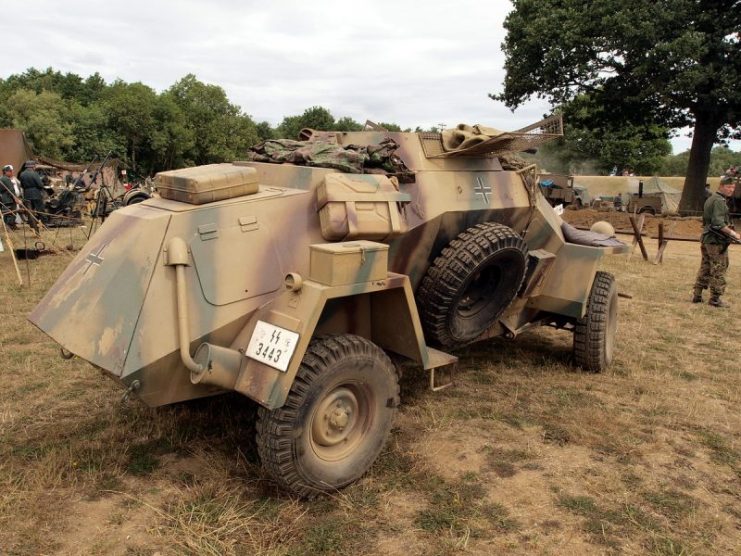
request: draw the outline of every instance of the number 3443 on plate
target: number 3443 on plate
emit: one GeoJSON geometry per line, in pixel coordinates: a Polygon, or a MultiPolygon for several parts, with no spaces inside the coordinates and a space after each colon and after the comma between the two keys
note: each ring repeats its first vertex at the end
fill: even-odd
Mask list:
{"type": "Polygon", "coordinates": [[[245,355],[251,358],[284,372],[286,371],[299,339],[299,334],[263,321],[258,321],[247,348],[245,355]]]}

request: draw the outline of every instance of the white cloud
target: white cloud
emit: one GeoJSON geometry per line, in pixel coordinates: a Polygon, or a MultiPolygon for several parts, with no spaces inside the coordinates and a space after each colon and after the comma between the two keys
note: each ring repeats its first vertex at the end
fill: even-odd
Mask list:
{"type": "Polygon", "coordinates": [[[547,103],[535,99],[512,114],[503,104],[488,99],[487,93],[499,91],[504,75],[501,45],[505,35],[502,23],[512,4],[506,0],[459,0],[455,2],[417,2],[409,0],[377,0],[364,2],[279,0],[274,2],[250,0],[176,1],[112,0],[102,3],[85,0],[31,0],[7,3],[2,13],[6,20],[25,23],[3,41],[2,74],[20,73],[30,67],[54,69],[88,75],[97,71],[107,80],[141,81],[161,91],[188,73],[225,88],[229,98],[258,120],[266,120],[275,125],[286,115],[296,114],[315,104],[329,108],[336,117],[350,116],[361,122],[368,118],[409,127],[460,123],[481,123],[513,130],[538,120],[548,109],[547,103]]]}

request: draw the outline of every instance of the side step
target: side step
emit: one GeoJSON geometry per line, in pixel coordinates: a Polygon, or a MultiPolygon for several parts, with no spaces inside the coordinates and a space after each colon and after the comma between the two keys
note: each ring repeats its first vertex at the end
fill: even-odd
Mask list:
{"type": "Polygon", "coordinates": [[[430,390],[436,392],[447,388],[454,385],[454,378],[457,367],[458,357],[446,353],[433,348],[427,347],[428,355],[428,363],[425,369],[430,371],[430,390]],[[436,384],[435,374],[436,370],[440,370],[448,366],[447,378],[448,380],[442,384],[436,384]]]}

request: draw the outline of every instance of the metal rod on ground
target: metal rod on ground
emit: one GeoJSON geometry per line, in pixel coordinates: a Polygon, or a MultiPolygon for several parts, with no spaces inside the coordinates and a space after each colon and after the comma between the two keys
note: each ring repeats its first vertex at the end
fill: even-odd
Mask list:
{"type": "Polygon", "coordinates": [[[19,282],[19,286],[23,286],[23,282],[22,277],[17,261],[13,244],[7,229],[4,218],[0,218],[3,227],[4,233],[8,247],[10,251],[19,282]]]}

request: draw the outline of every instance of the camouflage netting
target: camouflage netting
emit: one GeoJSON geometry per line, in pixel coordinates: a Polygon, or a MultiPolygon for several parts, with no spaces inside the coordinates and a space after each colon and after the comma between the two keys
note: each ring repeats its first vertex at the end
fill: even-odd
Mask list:
{"type": "Polygon", "coordinates": [[[365,146],[349,145],[344,147],[328,141],[298,141],[285,139],[267,140],[249,149],[245,159],[257,162],[283,163],[335,169],[348,173],[363,174],[384,174],[396,176],[400,182],[413,180],[413,174],[398,156],[394,154],[398,147],[397,143],[388,137],[378,145],[369,145],[365,146]]]}

